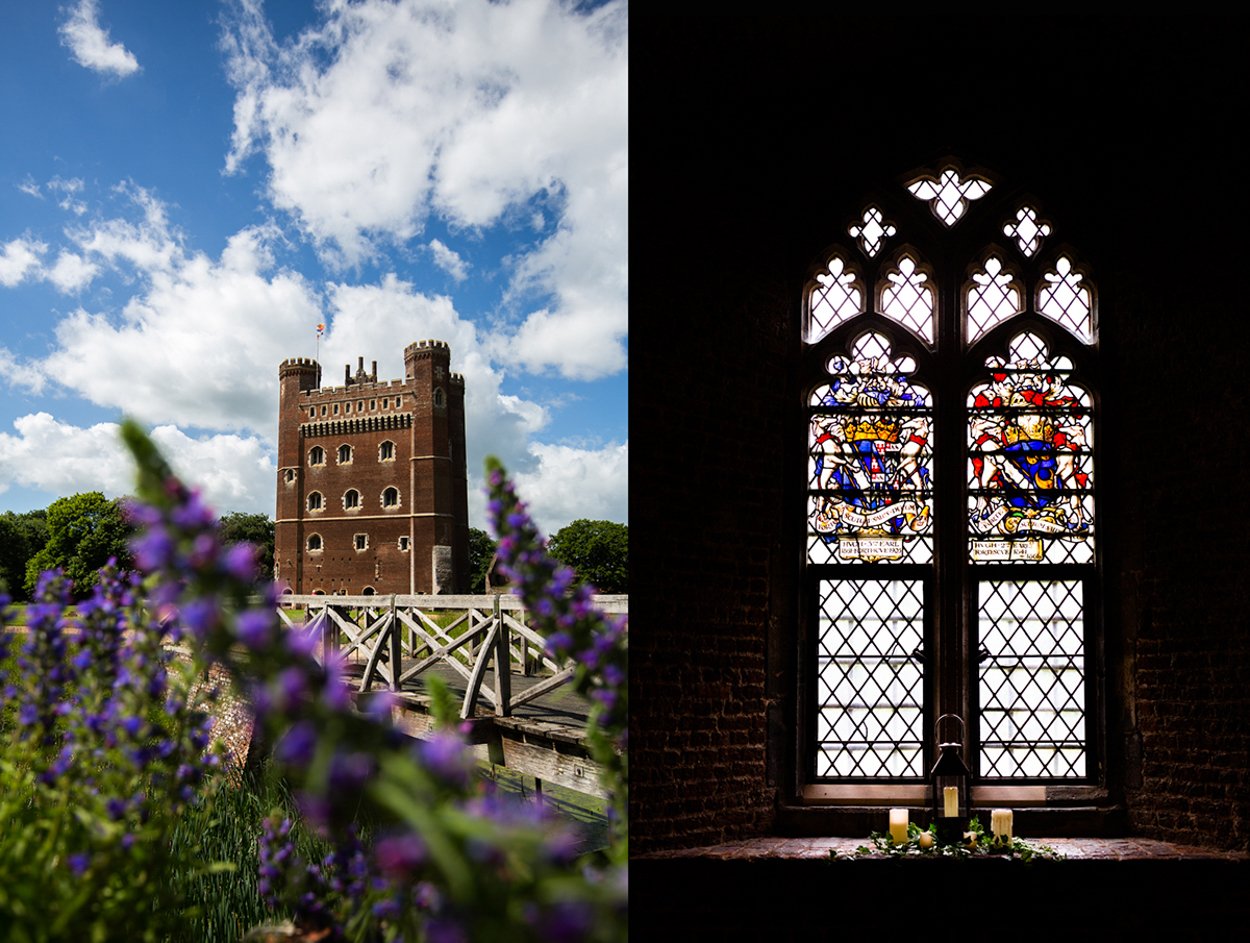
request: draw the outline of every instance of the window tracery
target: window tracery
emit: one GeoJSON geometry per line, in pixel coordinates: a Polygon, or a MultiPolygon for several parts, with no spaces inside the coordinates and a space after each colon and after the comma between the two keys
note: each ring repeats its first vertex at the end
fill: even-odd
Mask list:
{"type": "Polygon", "coordinates": [[[980,784],[1097,783],[1102,775],[1094,640],[1101,627],[1095,481],[1097,401],[1097,298],[1089,276],[1067,248],[1042,251],[1057,228],[1034,204],[1009,203],[989,177],[951,164],[913,178],[903,191],[925,204],[889,198],[869,205],[844,231],[856,242],[828,250],[804,292],[804,656],[808,669],[800,685],[804,750],[799,780],[807,784],[921,783],[934,758],[927,734],[939,713],[954,712],[969,718],[966,754],[980,784]],[[1006,235],[1006,244],[974,244],[958,223],[975,214],[989,215],[975,232],[1006,235]],[[931,246],[922,208],[943,222],[945,246],[931,246]],[[911,240],[878,260],[886,239],[911,240]]]}

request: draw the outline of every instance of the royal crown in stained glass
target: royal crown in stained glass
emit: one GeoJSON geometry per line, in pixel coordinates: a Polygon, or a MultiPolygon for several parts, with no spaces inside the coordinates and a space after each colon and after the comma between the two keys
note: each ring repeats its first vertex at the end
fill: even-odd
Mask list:
{"type": "Polygon", "coordinates": [[[830,381],[811,393],[808,484],[811,500],[809,557],[813,562],[899,560],[923,561],[931,557],[932,503],[931,405],[927,389],[913,382],[907,373],[915,367],[910,358],[890,359],[888,341],[876,332],[860,336],[850,358],[834,357],[829,364],[830,381]]]}

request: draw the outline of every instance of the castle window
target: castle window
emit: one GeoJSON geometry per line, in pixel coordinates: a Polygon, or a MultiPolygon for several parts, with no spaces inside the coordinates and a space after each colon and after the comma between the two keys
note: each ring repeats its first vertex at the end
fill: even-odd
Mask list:
{"type": "Polygon", "coordinates": [[[393,441],[388,440],[381,443],[379,447],[379,461],[394,461],[394,456],[395,446],[393,441]]]}
{"type": "Polygon", "coordinates": [[[1094,485],[1098,374],[1094,289],[1069,252],[1044,251],[1050,225],[1021,227],[1039,212],[994,192],[993,181],[950,164],[871,208],[873,222],[888,222],[863,239],[864,210],[844,232],[858,239],[836,246],[821,259],[804,292],[802,394],[805,483],[801,509],[804,561],[800,659],[809,669],[797,683],[802,751],[796,768],[804,797],[817,801],[862,798],[862,785],[921,788],[934,761],[933,728],[939,715],[955,712],[968,721],[964,755],[978,788],[1105,787],[1100,650],[1101,614],[1094,485]],[[985,245],[986,231],[1012,238],[985,245]],[[928,218],[931,212],[946,227],[939,234],[928,218]],[[888,245],[894,236],[916,244],[888,245]],[[979,227],[958,225],[975,216],[979,227]]]}
{"type": "Polygon", "coordinates": [[[343,506],[347,509],[354,509],[359,507],[360,503],[360,495],[357,490],[351,489],[344,494],[343,501],[343,506]]]}
{"type": "Polygon", "coordinates": [[[350,446],[345,443],[338,448],[338,464],[347,464],[352,462],[352,450],[350,446]]]}
{"type": "Polygon", "coordinates": [[[314,491],[308,495],[307,502],[307,506],[309,511],[323,510],[323,497],[321,493],[314,491]]]}
{"type": "Polygon", "coordinates": [[[285,469],[283,474],[284,482],[289,485],[294,483],[296,476],[295,470],[291,468],[285,469]]]}
{"type": "Polygon", "coordinates": [[[376,590],[371,586],[365,586],[362,591],[362,595],[371,596],[376,594],[376,590]]]}
{"type": "Polygon", "coordinates": [[[339,413],[339,403],[338,405],[337,403],[333,405],[333,415],[338,415],[339,413]]]}
{"type": "Polygon", "coordinates": [[[395,407],[398,408],[401,406],[402,398],[399,396],[395,396],[395,407]]]}
{"type": "Polygon", "coordinates": [[[442,407],[444,404],[444,395],[441,388],[435,388],[433,395],[433,402],[435,407],[442,407]]]}
{"type": "Polygon", "coordinates": [[[377,403],[376,399],[370,399],[370,410],[376,409],[377,403]]]}
{"type": "Polygon", "coordinates": [[[391,508],[399,506],[399,493],[397,489],[393,487],[388,487],[382,494],[381,502],[383,507],[391,508]]]}
{"type": "Polygon", "coordinates": [[[325,453],[323,448],[319,446],[315,446],[308,452],[308,462],[310,466],[318,466],[324,464],[325,460],[325,453]]]}
{"type": "Polygon", "coordinates": [[[344,409],[345,413],[350,413],[352,410],[352,405],[349,401],[344,404],[344,409]]]}
{"type": "Polygon", "coordinates": [[[383,409],[389,408],[389,398],[383,398],[382,405],[383,409]]]}
{"type": "Polygon", "coordinates": [[[408,536],[401,536],[398,540],[398,549],[401,551],[409,551],[410,539],[408,536]]]}
{"type": "Polygon", "coordinates": [[[322,405],[320,411],[322,417],[323,415],[323,417],[327,415],[327,407],[324,405],[322,405]]]}
{"type": "Polygon", "coordinates": [[[311,534],[307,540],[307,549],[311,552],[319,552],[323,550],[323,546],[322,537],[318,534],[311,534]]]}
{"type": "Polygon", "coordinates": [[[354,537],[354,546],[357,551],[362,551],[367,549],[368,545],[368,538],[367,534],[356,534],[354,537]]]}

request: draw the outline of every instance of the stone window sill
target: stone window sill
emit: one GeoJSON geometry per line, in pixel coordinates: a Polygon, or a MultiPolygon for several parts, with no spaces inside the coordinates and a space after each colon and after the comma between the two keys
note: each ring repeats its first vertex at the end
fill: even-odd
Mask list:
{"type": "MultiPolygon", "coordinates": [[[[798,838],[775,837],[747,839],[718,845],[656,852],[638,856],[636,860],[694,858],[712,861],[785,859],[790,860],[814,859],[829,860],[832,852],[851,856],[857,847],[868,843],[865,836],[860,838],[844,837],[798,838]]],[[[1019,836],[1034,844],[1048,845],[1070,860],[1220,860],[1250,862],[1250,854],[1184,845],[1144,838],[1052,838],[1019,836]]],[[[895,861],[927,860],[921,857],[895,858],[884,856],[856,858],[862,861],[895,861]]]]}

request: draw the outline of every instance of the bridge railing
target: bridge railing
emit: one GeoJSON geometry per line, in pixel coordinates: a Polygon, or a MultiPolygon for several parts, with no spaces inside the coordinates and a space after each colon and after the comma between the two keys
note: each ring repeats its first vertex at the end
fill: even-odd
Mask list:
{"type": "MultiPolygon", "coordinates": [[[[496,716],[510,716],[514,709],[566,684],[572,677],[573,665],[562,668],[545,654],[545,638],[530,625],[529,614],[515,595],[485,595],[372,595],[364,596],[284,595],[279,599],[278,615],[289,628],[295,626],[302,611],[305,629],[321,632],[321,653],[334,651],[344,658],[354,656],[366,665],[358,689],[365,693],[378,681],[396,693],[402,690],[406,683],[438,665],[448,666],[464,679],[466,686],[460,717],[473,717],[479,700],[488,704],[496,716]],[[512,673],[542,678],[522,692],[512,693],[512,673]],[[490,668],[491,683],[485,683],[490,668]]],[[[628,613],[628,595],[600,595],[592,598],[602,612],[628,613]]]]}

